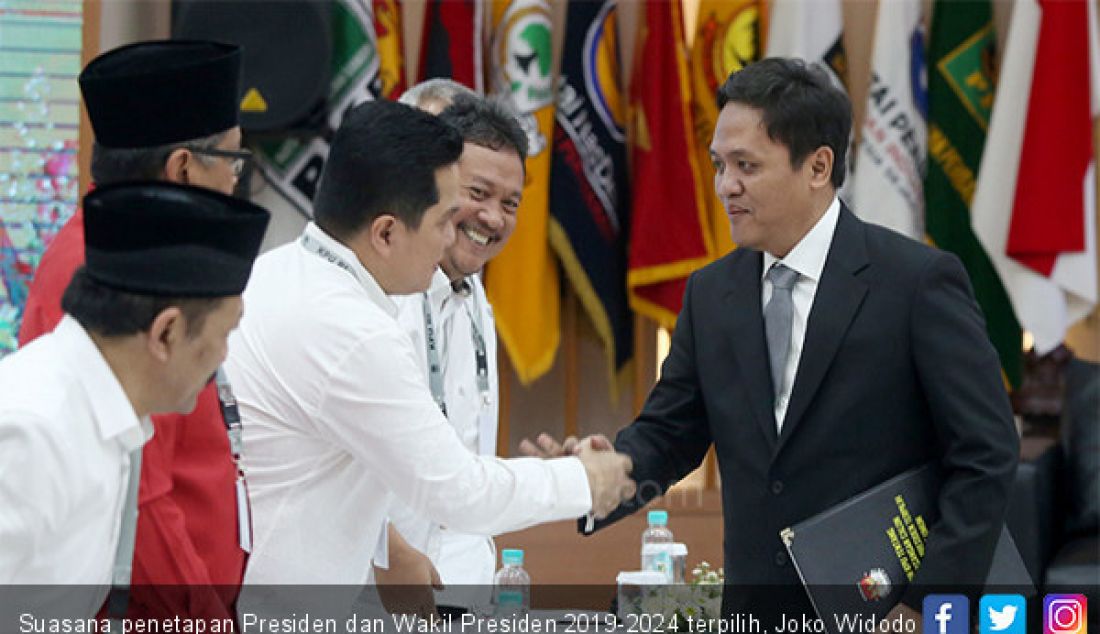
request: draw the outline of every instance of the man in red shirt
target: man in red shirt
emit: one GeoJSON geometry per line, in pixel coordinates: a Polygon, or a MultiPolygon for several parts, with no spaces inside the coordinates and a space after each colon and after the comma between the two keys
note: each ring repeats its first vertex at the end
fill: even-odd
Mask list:
{"type": "MultiPolygon", "coordinates": [[[[248,153],[240,149],[241,133],[238,123],[240,48],[202,41],[152,41],[121,47],[97,57],[83,70],[78,81],[95,136],[91,169],[93,182],[101,185],[132,180],[160,180],[193,185],[231,194],[248,153]]],[[[215,385],[211,383],[200,393],[195,410],[187,415],[153,416],[155,436],[144,446],[130,608],[131,616],[191,615],[212,618],[232,618],[246,559],[243,543],[250,538],[250,526],[239,527],[238,517],[248,501],[238,497],[238,468],[233,456],[215,385]]],[[[62,318],[60,299],[73,274],[85,260],[83,212],[79,209],[60,231],[43,256],[29,291],[19,338],[22,345],[52,330],[62,318]]]]}

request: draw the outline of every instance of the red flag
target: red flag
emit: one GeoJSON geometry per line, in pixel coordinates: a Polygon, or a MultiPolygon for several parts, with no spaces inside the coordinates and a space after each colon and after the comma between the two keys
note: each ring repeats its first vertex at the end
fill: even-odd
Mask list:
{"type": "Polygon", "coordinates": [[[708,224],[706,200],[708,186],[699,169],[692,119],[686,44],[679,1],[646,0],[644,21],[638,42],[631,86],[631,107],[633,142],[633,202],[628,281],[631,307],[666,327],[673,327],[681,306],[683,290],[688,274],[709,262],[706,228],[708,224]]]}
{"type": "Polygon", "coordinates": [[[1085,206],[1083,182],[1091,157],[1092,125],[1090,112],[1088,42],[1088,12],[1085,0],[1039,0],[1042,15],[1025,131],[1012,217],[1006,250],[1011,257],[1042,275],[1050,277],[1059,254],[1066,252],[1082,252],[1085,248],[1085,206]]]}
{"type": "Polygon", "coordinates": [[[1097,303],[1097,273],[1095,219],[1095,163],[1092,159],[1092,130],[1079,121],[1100,112],[1087,87],[1097,90],[1100,65],[1088,61],[1100,59],[1100,38],[1097,34],[1094,3],[1081,0],[1020,0],[1014,4],[992,115],[970,213],[975,232],[1003,282],[1021,326],[1033,335],[1036,352],[1044,355],[1064,341],[1068,327],[1091,312],[1097,303]]]}
{"type": "Polygon", "coordinates": [[[482,65],[482,0],[429,0],[425,10],[417,82],[433,78],[450,78],[480,93],[484,93],[482,65]]]}

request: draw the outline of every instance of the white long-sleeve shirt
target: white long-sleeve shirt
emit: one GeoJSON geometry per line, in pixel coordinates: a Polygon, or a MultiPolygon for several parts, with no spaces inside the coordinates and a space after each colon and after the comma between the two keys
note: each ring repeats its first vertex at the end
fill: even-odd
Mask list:
{"type": "Polygon", "coordinates": [[[227,370],[237,394],[244,425],[244,459],[253,507],[254,547],[245,576],[245,584],[363,584],[382,531],[391,493],[437,522],[468,532],[489,534],[582,515],[591,509],[591,495],[583,467],[576,458],[503,460],[471,454],[433,401],[411,339],[395,319],[396,307],[350,250],[310,223],[301,239],[260,257],[244,295],[245,315],[231,340],[227,370]]]}
{"type": "Polygon", "coordinates": [[[152,436],[151,424],[138,418],[124,390],[91,338],[74,318],[65,316],[56,329],[0,362],[0,584],[66,584],[47,594],[34,597],[57,615],[91,617],[98,611],[110,584],[130,472],[130,454],[152,436]]]}
{"type": "MultiPolygon", "coordinates": [[[[465,292],[457,292],[446,274],[437,269],[429,289],[424,293],[396,298],[399,309],[398,321],[411,337],[425,376],[429,375],[424,301],[428,301],[438,348],[443,391],[447,409],[447,419],[469,452],[495,457],[498,430],[499,392],[496,333],[493,315],[480,280],[476,275],[465,279],[465,292]],[[480,333],[485,351],[485,377],[484,389],[478,385],[476,331],[480,333]]],[[[431,558],[446,586],[461,585],[491,586],[497,561],[491,536],[465,533],[429,520],[422,514],[416,513],[400,500],[395,500],[389,519],[408,542],[431,558]]],[[[466,603],[464,596],[440,595],[436,601],[443,604],[466,603]]]]}

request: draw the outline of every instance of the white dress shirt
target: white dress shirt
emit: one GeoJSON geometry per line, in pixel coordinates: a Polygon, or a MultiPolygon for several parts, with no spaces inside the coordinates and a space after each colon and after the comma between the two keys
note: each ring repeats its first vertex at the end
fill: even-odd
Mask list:
{"type": "Polygon", "coordinates": [[[245,584],[358,584],[365,583],[393,493],[415,510],[455,529],[486,534],[582,515],[591,509],[591,497],[584,468],[576,458],[503,460],[475,456],[464,445],[432,399],[418,356],[422,354],[396,320],[396,306],[352,252],[311,223],[301,239],[259,257],[244,295],[245,313],[238,330],[231,336],[226,370],[236,390],[244,427],[244,461],[253,505],[254,547],[245,575],[245,584]]]}
{"type": "MultiPolygon", "coordinates": [[[[457,292],[443,270],[437,270],[426,296],[430,306],[442,369],[443,387],[448,419],[468,451],[482,455],[495,457],[499,412],[495,322],[481,282],[477,275],[466,278],[466,292],[457,292]],[[478,385],[475,336],[475,327],[485,345],[487,380],[484,392],[478,385]]],[[[390,520],[409,543],[431,557],[445,586],[492,584],[496,561],[495,548],[490,536],[464,533],[432,521],[414,512],[402,500],[395,500],[390,512],[390,520]]],[[[409,333],[423,363],[426,378],[428,358],[424,312],[425,293],[396,298],[401,326],[409,333]]],[[[466,605],[465,597],[445,592],[437,597],[438,604],[466,605]]]]}
{"type": "Polygon", "coordinates": [[[784,371],[783,387],[776,398],[774,408],[777,431],[781,431],[787,409],[803,347],[808,319],[839,218],[840,208],[839,198],[835,197],[825,213],[808,233],[793,247],[786,257],[780,260],[770,253],[764,252],[763,273],[762,304],[765,308],[772,295],[773,286],[766,274],[775,263],[779,262],[800,274],[792,290],[792,300],[793,306],[791,343],[784,371]]]}
{"type": "Polygon", "coordinates": [[[95,344],[78,322],[67,314],[52,333],[43,336],[0,362],[0,584],[69,584],[41,601],[68,614],[93,617],[102,604],[111,579],[129,477],[131,452],[140,448],[153,432],[149,420],[139,420],[127,395],[95,344]],[[99,588],[72,587],[77,584],[95,585],[99,588]]]}

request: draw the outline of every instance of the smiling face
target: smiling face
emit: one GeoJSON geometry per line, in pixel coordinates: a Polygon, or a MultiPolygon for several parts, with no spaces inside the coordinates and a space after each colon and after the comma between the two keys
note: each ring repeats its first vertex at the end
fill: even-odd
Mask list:
{"type": "Polygon", "coordinates": [[[489,260],[498,255],[515,229],[524,182],[523,160],[515,151],[509,148],[494,150],[472,143],[465,143],[463,153],[458,164],[461,198],[460,208],[454,219],[456,231],[455,241],[447,250],[440,264],[447,276],[454,280],[474,274],[481,270],[489,260]]]}
{"type": "Polygon", "coordinates": [[[800,165],[792,167],[788,147],[768,137],[761,110],[736,102],[729,102],[722,109],[717,120],[710,152],[715,171],[715,190],[729,218],[732,238],[737,245],[768,252],[779,258],[784,257],[809,231],[825,209],[821,204],[822,194],[827,192],[830,202],[832,193],[827,170],[822,179],[821,170],[831,168],[831,149],[820,148],[805,158],[800,165]]]}

